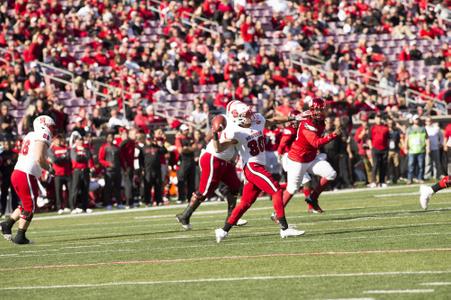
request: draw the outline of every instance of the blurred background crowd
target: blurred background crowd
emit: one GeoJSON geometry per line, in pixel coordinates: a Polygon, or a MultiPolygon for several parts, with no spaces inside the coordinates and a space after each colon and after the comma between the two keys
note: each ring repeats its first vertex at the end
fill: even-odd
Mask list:
{"type": "MultiPolygon", "coordinates": [[[[76,213],[98,206],[124,208],[139,205],[160,205],[174,201],[185,202],[196,187],[198,175],[197,160],[205,143],[212,115],[223,112],[226,105],[232,98],[244,101],[266,116],[277,114],[288,115],[293,109],[304,110],[312,97],[324,97],[328,104],[327,132],[341,125],[349,130],[323,150],[339,175],[332,189],[349,188],[361,183],[374,187],[402,181],[409,183],[442,176],[447,173],[448,153],[446,142],[451,134],[449,111],[451,100],[451,82],[449,40],[449,11],[443,1],[411,0],[286,1],[282,0],[184,0],[180,1],[134,0],[5,0],[0,5],[0,72],[1,204],[3,214],[9,200],[13,206],[16,200],[10,188],[9,177],[15,162],[21,137],[32,129],[32,121],[37,115],[48,114],[56,121],[59,134],[52,146],[51,159],[57,172],[54,178],[42,178],[43,208],[76,213]]],[[[277,158],[282,128],[274,128],[266,133],[269,163],[273,173],[281,173],[277,158]]]]}

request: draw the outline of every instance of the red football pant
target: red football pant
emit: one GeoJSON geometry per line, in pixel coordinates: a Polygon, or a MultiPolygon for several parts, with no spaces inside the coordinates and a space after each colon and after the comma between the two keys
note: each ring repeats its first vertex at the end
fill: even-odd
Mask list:
{"type": "Polygon", "coordinates": [[[204,152],[200,157],[199,161],[199,165],[201,170],[199,186],[199,192],[207,198],[212,195],[218,186],[221,181],[228,186],[232,192],[236,193],[240,190],[241,182],[238,177],[235,166],[231,163],[224,160],[218,158],[207,152],[204,152]]]}
{"type": "Polygon", "coordinates": [[[235,208],[227,221],[230,224],[235,225],[236,223],[241,217],[251,206],[255,201],[262,190],[273,197],[272,198],[274,209],[278,218],[281,218],[285,216],[284,208],[282,198],[282,191],[278,183],[273,178],[269,172],[262,165],[250,162],[244,168],[244,174],[247,181],[243,188],[243,194],[240,203],[235,208]]]}
{"type": "Polygon", "coordinates": [[[34,213],[36,205],[36,200],[39,194],[39,189],[37,179],[35,176],[26,173],[19,170],[14,170],[11,176],[11,183],[15,190],[18,196],[22,203],[22,205],[18,207],[22,210],[20,211],[24,210],[29,212],[34,213]]]}

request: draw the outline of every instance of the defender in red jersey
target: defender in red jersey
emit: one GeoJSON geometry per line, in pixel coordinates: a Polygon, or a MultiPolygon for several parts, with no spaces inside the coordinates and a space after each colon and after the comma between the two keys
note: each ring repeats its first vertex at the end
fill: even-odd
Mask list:
{"type": "Polygon", "coordinates": [[[39,194],[38,179],[41,175],[43,169],[48,171],[49,173],[54,174],[53,170],[49,164],[47,155],[54,131],[55,125],[53,119],[48,116],[43,115],[36,118],[33,122],[33,132],[28,133],[24,138],[17,163],[11,176],[11,183],[22,203],[11,215],[8,219],[0,224],[2,233],[6,240],[11,240],[17,244],[28,244],[31,242],[26,238],[25,234],[33,217],[36,205],[36,201],[39,194]],[[12,227],[18,220],[18,230],[16,235],[12,240],[12,227]]]}
{"type": "MultiPolygon", "coordinates": [[[[296,139],[297,135],[297,131],[299,124],[298,120],[291,123],[283,129],[281,139],[278,145],[277,153],[283,169],[286,174],[287,172],[286,159],[289,152],[293,143],[296,139]]],[[[309,174],[305,173],[302,180],[303,192],[306,199],[310,196],[312,189],[311,182],[311,178],[309,174]]],[[[313,213],[319,213],[323,211],[315,210],[311,204],[308,204],[308,212],[313,213]]],[[[294,110],[289,115],[295,117],[302,114],[298,110],[294,110]]],[[[302,113],[303,118],[310,115],[309,111],[302,113]]],[[[274,212],[271,217],[272,221],[276,221],[275,214],[274,212]]],[[[288,202],[284,202],[284,206],[286,206],[288,202]]]]}
{"type": "Polygon", "coordinates": [[[342,129],[338,128],[332,133],[326,136],[322,136],[325,128],[324,120],[325,116],[325,103],[323,99],[319,98],[314,98],[310,107],[310,117],[300,123],[297,132],[297,136],[290,149],[284,163],[287,171],[287,187],[283,197],[284,205],[286,205],[300,186],[303,178],[306,173],[311,173],[321,177],[319,184],[306,200],[316,211],[323,212],[318,203],[319,194],[324,190],[328,183],[336,178],[336,172],[326,160],[326,154],[318,154],[318,149],[323,145],[334,139],[340,134],[342,129]]]}
{"type": "MultiPolygon", "coordinates": [[[[440,181],[435,184],[431,186],[428,186],[424,185],[420,186],[420,197],[419,199],[421,207],[426,210],[427,209],[430,198],[437,192],[443,189],[451,187],[451,176],[447,176],[443,177],[440,181]]],[[[449,134],[446,134],[445,139],[447,139],[447,141],[445,141],[445,148],[449,150],[451,146],[451,139],[449,134]]],[[[448,169],[448,174],[451,174],[451,169],[449,166],[448,169]]]]}

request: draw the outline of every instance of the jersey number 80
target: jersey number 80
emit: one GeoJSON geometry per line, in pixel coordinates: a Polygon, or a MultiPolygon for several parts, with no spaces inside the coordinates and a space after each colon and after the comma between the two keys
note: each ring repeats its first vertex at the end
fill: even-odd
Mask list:
{"type": "Polygon", "coordinates": [[[265,150],[265,140],[263,136],[261,136],[257,139],[259,140],[252,139],[254,140],[249,141],[247,145],[250,151],[250,153],[252,156],[256,156],[260,153],[264,152],[265,150]]]}

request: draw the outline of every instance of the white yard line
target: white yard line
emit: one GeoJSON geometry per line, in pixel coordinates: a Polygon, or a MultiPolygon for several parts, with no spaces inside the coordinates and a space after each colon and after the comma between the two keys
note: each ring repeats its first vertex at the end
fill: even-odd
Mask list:
{"type": "MultiPolygon", "coordinates": [[[[75,247],[81,247],[85,245],[94,245],[93,247],[100,245],[107,245],[129,243],[135,243],[144,241],[159,240],[185,239],[194,238],[213,238],[213,233],[203,234],[192,234],[196,231],[190,231],[191,234],[186,233],[182,236],[168,237],[160,237],[141,239],[119,239],[106,242],[100,242],[97,240],[59,242],[59,245],[65,245],[66,247],[70,245],[75,245],[75,247]]],[[[376,226],[365,226],[348,228],[350,227],[338,228],[334,227],[334,231],[319,230],[311,229],[313,230],[308,230],[307,235],[311,233],[318,234],[322,234],[322,236],[329,236],[334,239],[349,239],[351,240],[356,239],[375,238],[382,237],[377,235],[372,236],[368,236],[347,237],[343,238],[334,236],[334,233],[338,233],[342,230],[348,230],[352,229],[356,230],[367,229],[373,229],[377,230],[386,229],[393,229],[401,227],[410,227],[436,225],[447,225],[451,223],[447,222],[442,222],[440,223],[421,223],[409,225],[404,224],[398,225],[376,226]]],[[[257,236],[263,234],[272,234],[277,235],[277,230],[265,231],[255,231],[259,228],[267,228],[267,226],[263,226],[261,227],[249,227],[249,231],[245,228],[247,227],[239,228],[237,233],[252,236],[257,236]]],[[[54,243],[49,244],[33,244],[33,247],[49,247],[53,248],[57,245],[54,243]]],[[[416,233],[414,234],[409,234],[401,235],[400,237],[411,235],[423,235],[422,233],[416,233]]],[[[324,238],[314,239],[307,239],[317,241],[325,240],[324,238]]],[[[301,242],[307,240],[303,237],[300,239],[295,239],[301,242]]],[[[0,248],[0,250],[11,250],[11,247],[6,248],[0,248]]],[[[425,233],[424,235],[436,235],[435,233],[425,233]]],[[[210,245],[199,245],[196,247],[207,247],[210,245]]],[[[280,243],[280,241],[270,241],[270,243],[280,243]]],[[[251,242],[246,242],[238,244],[248,244],[251,242]]],[[[239,243],[230,243],[230,245],[235,245],[239,243]]],[[[181,248],[188,247],[193,247],[185,245],[181,248]]],[[[227,243],[223,243],[223,245],[229,245],[228,241],[227,243]]],[[[232,231],[232,237],[236,234],[232,231]]],[[[446,233],[438,233],[441,235],[446,233]]],[[[114,239],[114,236],[109,237],[114,239]]],[[[256,243],[254,240],[252,243],[256,243]]],[[[389,235],[384,236],[388,237],[389,235]]]]}
{"type": "MultiPolygon", "coordinates": [[[[131,209],[126,209],[107,211],[94,212],[90,214],[64,215],[49,216],[35,217],[34,220],[43,220],[62,219],[69,218],[86,217],[102,215],[107,215],[129,213],[135,212],[154,211],[165,210],[179,208],[185,208],[187,204],[178,204],[172,205],[168,206],[152,207],[145,208],[131,209]]],[[[408,186],[396,186],[384,188],[376,189],[361,188],[357,189],[350,189],[334,191],[328,191],[321,193],[324,195],[331,195],[342,194],[367,192],[371,192],[401,189],[407,189],[412,188],[418,185],[410,185],[408,186]]],[[[205,202],[202,206],[209,205],[207,206],[213,205],[212,206],[225,203],[223,202],[205,202]]],[[[257,198],[260,200],[269,199],[265,196],[257,198]]],[[[299,193],[299,196],[303,197],[303,195],[299,193]]]]}
{"type": "Polygon", "coordinates": [[[451,282],[428,282],[426,283],[422,283],[419,285],[426,286],[446,286],[451,285],[451,282]]]}
{"type": "MultiPolygon", "coordinates": [[[[270,276],[253,276],[239,277],[217,278],[201,278],[197,279],[156,281],[135,281],[111,282],[101,283],[79,284],[57,285],[47,285],[25,286],[3,287],[0,290],[15,290],[17,291],[35,289],[56,289],[79,288],[89,288],[110,287],[127,286],[150,285],[178,284],[228,282],[241,281],[262,281],[290,279],[327,278],[355,277],[368,276],[393,276],[416,275],[450,274],[451,270],[447,270],[445,271],[406,271],[358,273],[334,273],[312,274],[292,275],[270,276]]],[[[416,291],[414,290],[396,290],[399,291],[416,291]]],[[[366,291],[369,292],[383,292],[381,291],[366,291]]],[[[423,291],[433,291],[428,289],[423,291]]]]}
{"type": "MultiPolygon", "coordinates": [[[[127,261],[116,261],[92,263],[70,264],[42,265],[37,265],[24,267],[4,268],[0,268],[0,271],[15,271],[37,269],[57,269],[78,268],[97,267],[118,265],[155,264],[189,263],[194,262],[238,260],[247,260],[264,259],[286,257],[299,257],[322,256],[338,256],[361,255],[386,254],[420,253],[441,252],[451,252],[451,248],[426,248],[424,249],[401,249],[379,250],[345,251],[304,252],[302,253],[274,253],[254,255],[213,256],[205,257],[180,258],[170,259],[131,260],[127,261]]],[[[137,252],[133,249],[117,249],[115,250],[93,251],[58,253],[56,255],[68,255],[92,253],[103,253],[126,252],[137,252]]],[[[23,257],[48,256],[53,254],[46,254],[42,255],[36,255],[20,256],[23,257]]]]}
{"type": "MultiPolygon", "coordinates": [[[[403,196],[418,195],[420,194],[419,191],[417,192],[408,192],[404,193],[380,194],[373,195],[373,197],[379,198],[392,197],[403,196]]],[[[444,194],[451,193],[451,190],[444,190],[439,192],[441,193],[439,194],[444,194]]]]}
{"type": "Polygon", "coordinates": [[[434,289],[405,289],[403,290],[373,290],[365,291],[364,294],[402,294],[421,293],[430,293],[434,292],[434,289]]]}
{"type": "Polygon", "coordinates": [[[376,300],[373,298],[332,298],[330,299],[323,299],[326,300],[376,300]]]}
{"type": "MultiPolygon", "coordinates": [[[[134,240],[120,240],[89,245],[79,246],[69,246],[51,249],[28,251],[21,251],[19,255],[18,253],[4,254],[0,255],[0,259],[3,257],[20,256],[21,258],[26,257],[20,254],[39,253],[46,253],[42,256],[56,255],[54,256],[73,254],[82,254],[87,252],[73,252],[65,253],[60,251],[63,250],[69,249],[94,248],[98,248],[107,245],[135,244],[150,241],[147,239],[136,239],[134,240]]],[[[334,237],[333,240],[356,240],[397,238],[395,239],[417,236],[428,236],[451,235],[451,232],[445,233],[440,233],[435,232],[431,233],[417,233],[397,235],[372,236],[340,237],[334,237]]],[[[176,246],[150,247],[135,249],[130,249],[130,252],[145,251],[151,250],[153,251],[164,250],[191,249],[213,247],[217,247],[217,245],[212,243],[213,244],[189,245],[176,246]]],[[[252,243],[252,245],[264,245],[279,244],[282,242],[271,240],[273,241],[249,242],[238,242],[224,243],[223,246],[235,247],[238,246],[246,246],[252,243]]],[[[322,242],[329,241],[332,239],[318,238],[303,238],[299,239],[294,239],[283,241],[284,243],[322,242]]],[[[204,235],[189,235],[185,236],[177,237],[178,239],[199,238],[208,237],[204,235]]],[[[94,251],[93,253],[103,253],[104,250],[99,249],[98,251],[94,251]]],[[[41,255],[28,255],[28,257],[38,257],[41,255]]],[[[119,251],[123,253],[128,251],[119,251]]],[[[110,250],[106,250],[107,252],[111,252],[110,250]]],[[[159,239],[166,239],[164,238],[156,238],[159,239]]]]}

